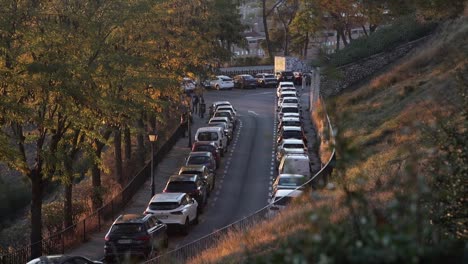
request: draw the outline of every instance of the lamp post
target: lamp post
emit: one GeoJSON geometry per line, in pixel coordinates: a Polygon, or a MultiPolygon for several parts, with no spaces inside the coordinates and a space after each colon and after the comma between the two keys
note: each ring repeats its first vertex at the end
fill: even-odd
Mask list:
{"type": "Polygon", "coordinates": [[[158,137],[157,133],[155,132],[153,132],[148,134],[148,137],[151,144],[151,196],[152,198],[155,194],[154,175],[154,143],[157,141],[158,137]]]}
{"type": "Polygon", "coordinates": [[[191,109],[189,109],[188,114],[187,121],[188,137],[188,148],[191,148],[192,147],[192,143],[191,128],[190,119],[191,121],[191,109]]]}

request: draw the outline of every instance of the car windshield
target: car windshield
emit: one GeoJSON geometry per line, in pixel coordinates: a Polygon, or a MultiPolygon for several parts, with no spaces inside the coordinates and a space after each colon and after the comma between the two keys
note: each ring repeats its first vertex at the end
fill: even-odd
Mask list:
{"type": "Polygon", "coordinates": [[[303,183],[304,182],[302,178],[292,177],[281,177],[278,184],[282,186],[295,187],[301,186],[303,183]]]}
{"type": "Polygon", "coordinates": [[[198,141],[214,141],[218,140],[218,134],[215,132],[210,132],[206,131],[208,132],[200,132],[198,135],[198,141]]]}
{"type": "Polygon", "coordinates": [[[249,75],[245,76],[244,75],[244,79],[249,80],[255,79],[251,76],[249,75]]]}
{"type": "Polygon", "coordinates": [[[281,125],[284,126],[300,126],[301,124],[301,122],[299,121],[283,121],[281,125]]]}
{"type": "Polygon", "coordinates": [[[298,103],[298,100],[296,99],[285,99],[281,102],[286,103],[298,103]]]}
{"type": "Polygon", "coordinates": [[[182,174],[194,174],[201,175],[202,173],[202,172],[194,170],[186,170],[181,173],[182,174]]]}
{"type": "Polygon", "coordinates": [[[299,109],[295,107],[284,107],[286,108],[282,108],[281,111],[283,113],[299,113],[299,109]]]}
{"type": "Polygon", "coordinates": [[[208,162],[209,162],[209,158],[206,156],[192,156],[188,158],[187,164],[200,165],[202,165],[208,162]]]}
{"type": "Polygon", "coordinates": [[[152,202],[154,203],[150,203],[149,208],[151,210],[171,210],[175,209],[179,207],[179,203],[177,202],[152,202]]]}
{"type": "Polygon", "coordinates": [[[213,122],[214,123],[210,123],[207,125],[214,127],[220,127],[224,129],[225,129],[225,123],[221,123],[213,122]]]}
{"type": "Polygon", "coordinates": [[[112,226],[111,233],[116,234],[131,234],[138,233],[143,231],[143,226],[140,224],[126,223],[122,223],[120,224],[115,224],[112,226]]]}
{"type": "Polygon", "coordinates": [[[293,197],[284,196],[286,197],[276,197],[274,203],[275,205],[279,205],[284,206],[291,202],[292,198],[293,197]]]}
{"type": "Polygon", "coordinates": [[[268,74],[263,77],[267,78],[274,78],[276,77],[272,74],[268,74]]]}
{"type": "Polygon", "coordinates": [[[301,149],[305,147],[301,144],[284,144],[283,148],[299,148],[301,149]]]}
{"type": "Polygon", "coordinates": [[[214,116],[215,117],[230,117],[231,115],[227,112],[216,112],[214,116]]]}
{"type": "Polygon", "coordinates": [[[302,135],[300,131],[284,131],[283,134],[283,138],[296,138],[301,139],[302,135]]]}
{"type": "Polygon", "coordinates": [[[194,182],[188,181],[173,181],[168,184],[166,189],[170,192],[182,192],[187,193],[191,192],[196,189],[196,186],[194,182]]]}
{"type": "Polygon", "coordinates": [[[221,77],[220,79],[223,81],[228,82],[233,80],[230,78],[221,77]]]}
{"type": "Polygon", "coordinates": [[[293,72],[285,71],[287,72],[282,72],[282,75],[285,76],[294,76],[293,72]]]}

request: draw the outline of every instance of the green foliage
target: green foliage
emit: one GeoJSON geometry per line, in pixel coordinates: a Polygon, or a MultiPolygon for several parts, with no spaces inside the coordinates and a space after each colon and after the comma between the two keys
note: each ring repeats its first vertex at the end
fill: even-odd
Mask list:
{"type": "Polygon", "coordinates": [[[363,59],[378,53],[390,50],[400,45],[422,37],[432,32],[436,25],[435,23],[425,23],[417,21],[414,17],[404,17],[394,21],[391,25],[382,27],[372,34],[367,37],[362,37],[353,41],[346,47],[331,55],[329,63],[334,66],[337,67],[363,59]]]}
{"type": "MultiPolygon", "coordinates": [[[[45,229],[49,234],[53,234],[63,229],[64,228],[63,224],[65,218],[63,208],[63,201],[54,201],[43,206],[43,225],[45,229]]],[[[87,207],[85,202],[74,201],[72,205],[73,210],[72,211],[72,219],[73,223],[76,223],[81,215],[87,211],[87,207]]]]}

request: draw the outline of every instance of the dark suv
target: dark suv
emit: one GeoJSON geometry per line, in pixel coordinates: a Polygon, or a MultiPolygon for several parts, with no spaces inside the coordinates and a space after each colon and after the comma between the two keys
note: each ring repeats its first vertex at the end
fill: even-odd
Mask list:
{"type": "Polygon", "coordinates": [[[277,87],[278,83],[278,82],[274,74],[266,73],[260,73],[255,76],[255,77],[259,86],[264,88],[267,87],[277,87]]]}
{"type": "Polygon", "coordinates": [[[202,213],[203,209],[207,202],[208,192],[208,187],[207,183],[200,175],[194,174],[184,174],[182,175],[174,175],[170,176],[165,188],[163,192],[178,192],[187,193],[190,197],[195,198],[198,204],[198,211],[202,213]]]}
{"type": "Polygon", "coordinates": [[[246,74],[241,74],[243,75],[238,75],[234,76],[233,81],[234,79],[234,87],[237,88],[244,89],[248,88],[252,88],[252,89],[257,87],[257,81],[253,76],[246,74]]]}
{"type": "Polygon", "coordinates": [[[168,245],[167,225],[158,220],[155,216],[151,215],[137,214],[126,214],[124,215],[120,215],[114,222],[105,237],[105,244],[104,249],[106,262],[113,262],[114,259],[119,258],[127,259],[133,257],[151,258],[157,255],[157,254],[162,247],[167,247],[168,245]]]}
{"type": "Polygon", "coordinates": [[[294,82],[294,75],[292,71],[280,71],[276,73],[276,77],[279,83],[280,82],[287,81],[294,82]]]}

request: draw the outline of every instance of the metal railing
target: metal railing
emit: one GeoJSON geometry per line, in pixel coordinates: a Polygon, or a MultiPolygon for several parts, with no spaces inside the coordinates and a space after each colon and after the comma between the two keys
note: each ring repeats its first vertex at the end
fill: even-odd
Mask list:
{"type": "MultiPolygon", "coordinates": [[[[150,176],[151,172],[150,164],[148,162],[126,186],[121,192],[116,195],[107,203],[96,211],[92,213],[79,222],[69,227],[36,243],[41,243],[42,247],[42,255],[63,254],[66,250],[79,245],[88,240],[88,235],[100,231],[104,227],[106,222],[113,220],[126,204],[130,201],[133,196],[141,187],[150,176]]],[[[0,264],[12,264],[25,263],[29,261],[31,254],[31,245],[0,256],[0,264]]],[[[158,149],[154,155],[154,162],[155,166],[160,163],[165,156],[170,151],[182,134],[183,128],[179,125],[174,132],[164,144],[158,149]]]]}
{"type": "MultiPolygon", "coordinates": [[[[188,260],[195,257],[203,251],[211,247],[221,240],[222,240],[225,235],[231,232],[237,232],[241,231],[244,232],[255,226],[261,225],[262,221],[268,221],[274,214],[270,208],[272,205],[268,205],[248,216],[229,225],[222,228],[199,239],[145,262],[146,263],[156,264],[163,263],[184,263],[188,260]]],[[[313,185],[314,181],[321,178],[328,178],[332,174],[335,158],[335,149],[333,148],[329,159],[321,168],[318,172],[314,175],[303,185],[300,187],[313,185]]],[[[324,113],[328,124],[329,137],[334,139],[333,130],[328,114],[324,113]]]]}

